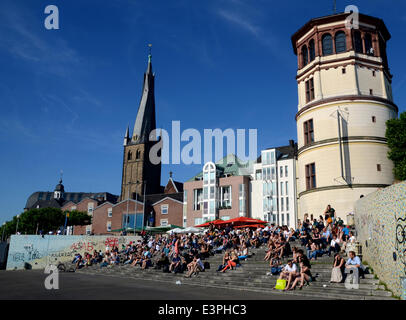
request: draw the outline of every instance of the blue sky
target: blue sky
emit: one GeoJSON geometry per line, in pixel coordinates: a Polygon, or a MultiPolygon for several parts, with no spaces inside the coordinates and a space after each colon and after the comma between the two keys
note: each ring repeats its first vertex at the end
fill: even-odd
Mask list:
{"type": "MultiPolygon", "coordinates": [[[[311,18],[331,14],[333,1],[197,0],[45,0],[2,0],[0,4],[0,109],[0,145],[2,152],[0,159],[0,224],[22,210],[28,196],[35,191],[52,191],[58,181],[60,169],[64,172],[65,191],[100,192],[104,191],[119,194],[121,184],[123,137],[127,125],[133,126],[140,98],[143,73],[146,67],[148,42],[153,44],[153,67],[156,74],[156,98],[157,126],[170,130],[171,120],[181,120],[181,129],[192,128],[199,129],[258,129],[258,149],[287,144],[289,139],[296,139],[296,127],[294,118],[297,108],[297,91],[295,77],[297,62],[291,46],[290,36],[311,18]],[[46,30],[44,26],[44,8],[51,4],[58,5],[60,16],[60,30],[46,30]]],[[[396,0],[338,1],[337,8],[341,13],[347,4],[357,5],[362,13],[383,18],[392,36],[388,48],[389,63],[393,76],[393,90],[395,102],[401,111],[406,111],[406,78],[404,60],[406,29],[406,2],[396,0]]],[[[184,181],[200,171],[201,165],[163,165],[162,184],[166,183],[169,171],[173,171],[175,180],[184,181]]]]}

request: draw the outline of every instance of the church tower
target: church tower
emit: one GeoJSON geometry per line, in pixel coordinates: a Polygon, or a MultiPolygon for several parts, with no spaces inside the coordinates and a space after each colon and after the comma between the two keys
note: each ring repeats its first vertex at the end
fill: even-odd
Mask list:
{"type": "Polygon", "coordinates": [[[351,22],[350,13],[341,13],[310,20],[292,36],[293,49],[298,58],[298,68],[296,77],[298,88],[298,110],[296,114],[298,145],[298,158],[297,162],[299,219],[303,219],[306,214],[316,217],[322,214],[329,203],[336,211],[336,215],[345,221],[347,214],[353,211],[355,201],[362,196],[393,183],[393,164],[387,157],[388,148],[385,136],[386,121],[397,117],[398,108],[393,101],[391,85],[392,79],[387,60],[386,45],[391,36],[384,23],[381,19],[361,14],[351,22]]]}
{"type": "Polygon", "coordinates": [[[151,134],[156,128],[154,85],[155,76],[152,71],[151,55],[149,55],[147,69],[144,75],[144,79],[141,99],[136,119],[132,136],[129,136],[129,128],[127,128],[124,140],[124,149],[121,194],[120,201],[124,200],[128,198],[135,199],[137,194],[141,197],[144,193],[144,186],[146,194],[152,194],[160,192],[161,163],[157,164],[153,164],[150,160],[149,154],[152,146],[157,143],[156,136],[151,134]]]}

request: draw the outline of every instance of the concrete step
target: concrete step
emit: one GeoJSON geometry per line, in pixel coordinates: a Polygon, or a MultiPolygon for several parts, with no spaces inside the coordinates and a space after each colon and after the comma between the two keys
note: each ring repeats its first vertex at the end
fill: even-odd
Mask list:
{"type": "MultiPolygon", "coordinates": [[[[203,272],[196,277],[190,279],[203,279],[201,281],[221,283],[243,283],[248,285],[251,283],[256,284],[254,285],[265,283],[265,284],[274,286],[278,277],[274,276],[271,277],[265,276],[258,277],[244,274],[236,275],[223,273],[211,274],[203,272]]],[[[139,270],[139,272],[131,272],[134,270],[110,270],[103,273],[115,274],[131,277],[148,278],[156,278],[156,279],[169,277],[174,278],[184,278],[185,274],[166,274],[159,272],[149,272],[145,270],[139,270]]],[[[360,279],[360,289],[378,289],[378,280],[372,279],[360,279]]],[[[312,286],[317,287],[323,287],[324,284],[328,287],[345,287],[345,284],[329,284],[329,278],[324,279],[324,281],[320,281],[319,278],[314,282],[312,282],[312,286]]],[[[103,274],[102,270],[98,272],[103,274]]]]}
{"type": "MultiPolygon", "coordinates": [[[[160,279],[156,279],[152,278],[149,280],[155,280],[161,282],[167,282],[172,283],[175,281],[180,280],[182,284],[186,285],[189,284],[207,287],[223,288],[238,289],[236,290],[262,292],[267,291],[280,294],[305,296],[310,298],[327,299],[325,298],[334,299],[340,299],[363,300],[393,300],[393,298],[384,295],[382,296],[374,296],[364,295],[365,291],[360,290],[354,294],[355,290],[350,291],[346,290],[337,291],[325,290],[320,291],[312,290],[305,290],[311,287],[300,290],[281,292],[277,290],[274,290],[270,287],[262,287],[256,286],[252,287],[244,285],[225,285],[217,283],[209,283],[205,281],[200,282],[196,281],[192,281],[197,278],[193,278],[189,279],[178,277],[172,274],[166,274],[170,277],[164,277],[160,279]]],[[[134,280],[143,277],[135,277],[134,280]]],[[[120,276],[119,274],[113,275],[110,276],[120,276]]]]}
{"type": "MultiPolygon", "coordinates": [[[[365,275],[365,279],[360,279],[359,289],[347,289],[344,283],[336,284],[330,284],[331,271],[333,262],[333,258],[325,255],[312,262],[312,275],[316,277],[316,281],[305,287],[301,290],[282,292],[273,289],[276,283],[278,276],[268,276],[266,275],[270,270],[269,262],[262,261],[265,255],[265,247],[249,251],[254,255],[246,260],[241,262],[242,266],[234,270],[229,270],[224,273],[216,272],[218,265],[222,264],[223,258],[223,254],[217,254],[204,260],[210,263],[211,269],[201,272],[196,276],[192,276],[192,278],[185,278],[185,274],[164,273],[160,270],[156,270],[152,268],[143,271],[139,266],[135,267],[128,265],[121,265],[110,267],[101,268],[96,265],[76,271],[91,274],[99,274],[107,276],[120,277],[135,281],[139,279],[147,279],[159,282],[165,282],[172,283],[179,281],[183,284],[189,284],[207,287],[224,288],[262,292],[270,292],[290,295],[299,295],[309,297],[316,299],[358,299],[362,300],[387,299],[392,299],[390,292],[382,290],[384,288],[375,277],[372,273],[365,275]]],[[[294,246],[301,247],[298,243],[291,243],[292,248],[294,246]]],[[[289,258],[285,257],[281,263],[286,263],[289,258]]]]}

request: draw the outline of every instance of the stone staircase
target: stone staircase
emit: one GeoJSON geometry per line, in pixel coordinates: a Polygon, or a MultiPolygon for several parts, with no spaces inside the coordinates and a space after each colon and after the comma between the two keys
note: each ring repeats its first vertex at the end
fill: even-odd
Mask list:
{"type": "MultiPolygon", "coordinates": [[[[99,274],[126,278],[135,280],[139,279],[175,283],[179,280],[183,286],[186,284],[208,287],[235,289],[243,291],[267,292],[272,294],[297,295],[304,296],[310,299],[337,299],[360,300],[384,300],[393,299],[391,292],[385,290],[384,286],[379,285],[379,280],[372,274],[366,274],[364,279],[360,279],[359,289],[347,289],[344,283],[329,283],[333,261],[332,257],[324,256],[317,259],[317,261],[313,261],[311,271],[316,280],[312,282],[301,290],[297,289],[293,291],[281,291],[273,289],[279,276],[266,275],[270,271],[269,262],[262,261],[265,255],[265,247],[250,250],[253,255],[245,261],[241,261],[241,266],[234,270],[228,270],[224,273],[216,272],[217,268],[222,262],[222,254],[217,254],[205,260],[210,262],[211,268],[190,278],[185,278],[185,274],[162,273],[162,270],[156,270],[152,268],[145,270],[141,270],[139,266],[135,267],[124,265],[100,268],[98,265],[78,270],[76,272],[92,274],[99,274]]],[[[292,242],[291,247],[295,246],[300,247],[301,244],[292,242]]],[[[285,263],[288,258],[284,258],[285,263]]]]}

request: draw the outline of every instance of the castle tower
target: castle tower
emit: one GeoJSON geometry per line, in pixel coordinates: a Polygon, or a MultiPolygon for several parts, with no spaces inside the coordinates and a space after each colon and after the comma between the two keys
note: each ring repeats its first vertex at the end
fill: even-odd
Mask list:
{"type": "Polygon", "coordinates": [[[387,143],[385,138],[386,120],[397,117],[398,109],[393,101],[391,85],[392,76],[389,70],[386,54],[386,43],[391,38],[383,20],[360,14],[358,28],[354,23],[352,28],[346,26],[346,19],[351,13],[342,13],[310,20],[292,36],[293,49],[298,58],[297,82],[298,86],[298,111],[296,115],[298,142],[298,158],[297,162],[299,219],[303,219],[306,213],[315,217],[321,216],[329,203],[336,211],[336,215],[345,221],[348,213],[353,212],[354,202],[362,196],[393,183],[393,164],[387,157],[387,143]]]}
{"type": "Polygon", "coordinates": [[[147,69],[144,75],[144,79],[142,95],[133,131],[132,137],[129,136],[129,128],[127,128],[124,140],[123,169],[122,176],[121,196],[120,201],[130,198],[135,199],[136,195],[141,196],[144,194],[144,185],[146,194],[160,193],[160,186],[161,164],[156,165],[151,162],[149,156],[150,149],[156,143],[156,137],[150,136],[152,131],[156,129],[155,107],[154,86],[154,82],[155,76],[152,72],[151,54],[149,55],[147,69]]]}

